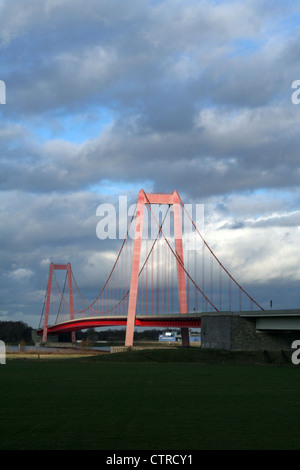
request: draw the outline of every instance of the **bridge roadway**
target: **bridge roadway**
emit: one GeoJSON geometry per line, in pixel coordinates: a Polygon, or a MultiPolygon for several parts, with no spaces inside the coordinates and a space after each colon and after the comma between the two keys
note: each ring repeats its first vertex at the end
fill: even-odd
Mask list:
{"type": "MultiPolygon", "coordinates": [[[[236,315],[242,318],[255,319],[257,330],[300,330],[300,309],[282,309],[280,310],[237,311],[207,312],[196,312],[184,314],[179,314],[136,315],[135,322],[135,326],[144,327],[200,328],[201,326],[201,317],[227,316],[236,315]]],[[[56,334],[91,328],[109,326],[126,326],[127,322],[127,316],[123,315],[119,316],[92,316],[75,319],[48,326],[48,334],[56,334]]],[[[43,335],[43,328],[36,331],[38,335],[43,335]]]]}
{"type": "MultiPolygon", "coordinates": [[[[183,314],[177,313],[179,314],[136,315],[135,320],[135,326],[146,327],[164,327],[180,328],[184,327],[191,328],[201,328],[201,313],[191,313],[183,314]]],[[[106,315],[104,316],[91,316],[70,320],[52,325],[49,325],[47,330],[48,334],[57,334],[80,330],[83,329],[107,326],[127,326],[127,316],[123,315],[117,316],[116,315],[110,316],[106,315]]],[[[43,328],[37,330],[38,335],[43,335],[43,328]]]]}
{"type": "Polygon", "coordinates": [[[256,323],[256,330],[269,330],[293,331],[300,330],[300,309],[288,309],[274,310],[269,310],[259,311],[237,312],[241,318],[255,319],[256,323]]]}

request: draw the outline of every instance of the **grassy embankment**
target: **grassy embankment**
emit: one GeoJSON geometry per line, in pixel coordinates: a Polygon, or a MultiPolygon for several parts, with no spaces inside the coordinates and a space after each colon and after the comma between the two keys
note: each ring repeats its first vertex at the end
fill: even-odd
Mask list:
{"type": "Polygon", "coordinates": [[[19,359],[11,360],[8,355],[6,365],[0,366],[1,396],[0,418],[1,422],[0,449],[34,449],[174,450],[229,449],[300,449],[300,408],[298,394],[300,383],[299,368],[292,365],[287,353],[232,354],[225,351],[208,351],[192,348],[187,350],[177,349],[129,351],[124,353],[104,354],[92,357],[84,356],[72,359],[30,360],[19,359]]]}

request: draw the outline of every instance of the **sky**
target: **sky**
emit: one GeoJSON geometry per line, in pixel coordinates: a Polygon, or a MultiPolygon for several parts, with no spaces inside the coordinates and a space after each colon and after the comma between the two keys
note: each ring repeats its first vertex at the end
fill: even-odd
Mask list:
{"type": "Polygon", "coordinates": [[[293,98],[293,82],[300,79],[300,7],[298,2],[271,0],[222,1],[184,0],[0,0],[0,78],[6,85],[5,104],[0,104],[1,213],[0,320],[22,321],[34,328],[38,326],[43,306],[50,262],[71,264],[76,280],[87,297],[96,296],[110,270],[113,257],[108,255],[119,250],[121,240],[100,240],[97,236],[97,208],[102,204],[117,204],[120,196],[126,196],[130,204],[136,203],[138,191],[170,193],[176,189],[184,203],[204,205],[204,235],[207,242],[229,271],[265,309],[272,298],[273,308],[299,308],[300,296],[300,160],[299,147],[300,105],[293,98]]]}

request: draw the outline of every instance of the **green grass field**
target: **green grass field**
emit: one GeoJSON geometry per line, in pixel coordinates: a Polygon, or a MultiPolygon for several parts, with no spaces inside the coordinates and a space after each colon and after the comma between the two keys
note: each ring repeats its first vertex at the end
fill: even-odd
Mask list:
{"type": "Polygon", "coordinates": [[[37,450],[175,450],[228,449],[300,449],[300,369],[295,366],[280,366],[272,364],[218,363],[218,354],[214,354],[211,362],[207,359],[201,363],[194,350],[178,351],[147,351],[105,355],[91,358],[51,360],[30,360],[8,359],[6,365],[0,365],[1,396],[0,419],[0,449],[37,450]]]}

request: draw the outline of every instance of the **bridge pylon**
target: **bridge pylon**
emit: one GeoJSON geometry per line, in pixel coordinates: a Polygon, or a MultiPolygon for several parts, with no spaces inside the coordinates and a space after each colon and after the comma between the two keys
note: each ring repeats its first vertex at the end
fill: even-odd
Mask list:
{"type": "MultiPolygon", "coordinates": [[[[47,286],[46,297],[46,302],[44,323],[43,332],[42,342],[45,344],[47,340],[47,336],[49,319],[50,306],[52,285],[53,275],[54,270],[66,270],[68,279],[69,300],[70,314],[70,320],[74,320],[74,308],[73,293],[71,263],[65,264],[55,264],[51,262],[49,268],[48,282],[47,286]]],[[[72,342],[75,342],[75,333],[73,330],[72,335],[72,342]]]]}
{"type": "MultiPolygon", "coordinates": [[[[136,312],[137,299],[138,289],[139,271],[141,248],[143,229],[144,211],[145,205],[158,204],[167,204],[173,206],[173,215],[174,229],[175,247],[177,258],[177,276],[179,300],[179,305],[180,313],[187,313],[187,296],[183,253],[182,230],[182,224],[180,200],[177,190],[170,194],[146,194],[144,190],[140,190],[137,203],[137,210],[134,241],[129,297],[127,321],[126,329],[125,346],[133,346],[134,329],[136,312]]],[[[182,344],[185,348],[189,346],[189,332],[188,328],[181,328],[182,338],[182,344]]]]}

